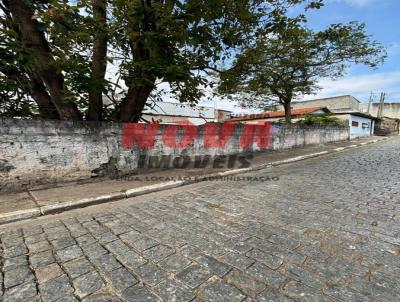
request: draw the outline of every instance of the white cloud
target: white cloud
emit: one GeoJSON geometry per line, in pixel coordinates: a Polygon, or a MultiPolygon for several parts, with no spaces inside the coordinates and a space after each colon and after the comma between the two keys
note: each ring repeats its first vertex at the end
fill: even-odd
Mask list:
{"type": "Polygon", "coordinates": [[[343,95],[352,95],[357,98],[362,102],[367,102],[371,91],[377,94],[381,92],[386,92],[388,102],[392,99],[397,101],[400,96],[400,72],[383,72],[381,73],[377,73],[365,75],[353,76],[348,76],[335,81],[334,80],[324,79],[319,82],[319,85],[323,88],[315,94],[317,95],[307,96],[301,99],[310,99],[343,95]]]}
{"type": "MultiPolygon", "coordinates": [[[[317,92],[316,95],[311,95],[300,98],[297,100],[307,100],[344,95],[351,95],[363,102],[368,102],[371,91],[378,97],[380,92],[387,92],[387,102],[396,102],[400,101],[400,71],[398,72],[386,72],[367,74],[355,76],[347,76],[337,80],[323,79],[319,83],[319,85],[322,89],[317,92]]],[[[260,109],[244,109],[239,106],[237,102],[231,101],[217,97],[213,98],[209,93],[208,97],[199,102],[199,105],[204,106],[214,107],[221,109],[232,111],[233,113],[240,114],[246,113],[248,114],[260,112],[260,109]]],[[[163,101],[176,101],[173,97],[166,95],[163,101]]]]}
{"type": "Polygon", "coordinates": [[[346,4],[350,6],[351,6],[359,8],[371,5],[372,4],[376,3],[376,0],[331,0],[331,2],[345,3],[346,4]]]}
{"type": "MultiPolygon", "coordinates": [[[[371,91],[378,97],[381,92],[386,92],[388,102],[396,102],[400,101],[400,71],[398,72],[385,72],[353,76],[347,76],[337,80],[323,79],[319,82],[319,85],[322,89],[318,91],[316,95],[311,95],[298,99],[301,100],[307,100],[321,98],[344,95],[351,95],[363,102],[368,102],[371,91]]],[[[258,109],[245,109],[241,108],[234,102],[217,98],[215,101],[217,108],[233,111],[235,113],[255,113],[261,111],[258,109]]],[[[204,101],[199,104],[214,107],[214,102],[212,101],[204,101]]]]}

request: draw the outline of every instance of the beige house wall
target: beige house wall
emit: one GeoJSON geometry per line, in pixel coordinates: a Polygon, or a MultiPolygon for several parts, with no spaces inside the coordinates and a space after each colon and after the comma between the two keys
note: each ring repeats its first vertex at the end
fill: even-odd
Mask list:
{"type": "Polygon", "coordinates": [[[327,98],[308,101],[300,102],[292,102],[292,109],[301,109],[315,107],[326,107],[330,110],[334,112],[353,111],[358,111],[360,103],[357,99],[349,95],[345,96],[342,96],[327,98]]]}

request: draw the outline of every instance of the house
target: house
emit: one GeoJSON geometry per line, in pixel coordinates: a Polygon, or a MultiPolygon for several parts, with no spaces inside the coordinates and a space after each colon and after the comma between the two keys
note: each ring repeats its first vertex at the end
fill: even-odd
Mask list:
{"type": "Polygon", "coordinates": [[[185,104],[169,102],[156,102],[148,108],[146,108],[143,112],[142,118],[148,122],[157,122],[165,124],[173,124],[182,120],[186,120],[196,125],[200,125],[209,122],[223,122],[231,118],[231,112],[224,110],[216,109],[212,107],[194,106],[190,106],[189,104],[185,104]]]}
{"type": "Polygon", "coordinates": [[[292,102],[292,110],[299,110],[309,108],[313,108],[316,106],[321,106],[326,108],[331,111],[333,116],[349,125],[350,129],[350,139],[366,136],[374,135],[375,123],[379,119],[365,112],[361,112],[363,105],[358,99],[350,95],[345,95],[344,96],[340,96],[297,102],[292,102]]]}
{"type": "Polygon", "coordinates": [[[375,123],[378,119],[368,114],[363,113],[356,111],[350,112],[342,112],[334,113],[331,115],[348,124],[350,129],[350,139],[361,137],[370,136],[374,135],[374,131],[375,123]]]}
{"type": "Polygon", "coordinates": [[[398,135],[400,134],[399,127],[399,120],[397,119],[392,118],[388,117],[384,117],[381,119],[377,120],[375,124],[374,131],[375,135],[385,136],[392,135],[398,135]]]}
{"type": "MultiPolygon", "coordinates": [[[[268,121],[273,122],[281,120],[285,118],[285,111],[270,111],[262,113],[259,114],[241,115],[233,118],[228,121],[247,123],[252,123],[268,121]]],[[[292,121],[295,122],[301,119],[306,115],[318,115],[326,113],[330,113],[330,110],[324,107],[312,107],[314,108],[295,109],[291,111],[292,121]]]]}
{"type": "MultiPolygon", "coordinates": [[[[335,117],[349,126],[350,134],[350,139],[367,136],[370,136],[374,134],[374,127],[376,118],[370,115],[362,113],[357,111],[341,112],[332,113],[330,110],[325,107],[311,107],[313,108],[293,109],[291,113],[293,122],[299,121],[307,115],[318,115],[326,113],[331,113],[333,117],[335,117]]],[[[259,114],[245,115],[233,118],[229,121],[233,121],[245,123],[252,123],[268,121],[275,122],[284,119],[285,115],[285,111],[280,111],[276,112],[266,112],[259,114]]]]}

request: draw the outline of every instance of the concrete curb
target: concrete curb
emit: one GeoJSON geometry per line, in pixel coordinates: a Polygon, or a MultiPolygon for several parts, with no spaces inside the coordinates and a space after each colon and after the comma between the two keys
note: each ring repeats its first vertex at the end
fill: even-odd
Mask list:
{"type": "Polygon", "coordinates": [[[331,151],[324,151],[291,158],[284,160],[263,164],[248,168],[238,169],[205,175],[192,177],[188,180],[171,181],[163,183],[146,186],[127,190],[124,192],[113,193],[92,198],[87,198],[73,201],[69,201],[51,205],[39,207],[40,208],[12,212],[4,214],[0,214],[0,225],[8,223],[62,212],[73,209],[80,208],[103,203],[125,199],[138,196],[166,190],[190,184],[202,182],[207,180],[225,176],[235,175],[259,170],[267,168],[300,161],[336,152],[340,152],[362,146],[375,143],[389,139],[386,137],[384,138],[371,141],[334,149],[331,151]]]}
{"type": "Polygon", "coordinates": [[[317,157],[329,153],[329,151],[321,151],[323,152],[314,153],[295,157],[280,161],[272,162],[271,165],[274,166],[278,166],[284,164],[291,163],[299,161],[306,159],[317,157]]]}
{"type": "Polygon", "coordinates": [[[142,187],[132,189],[125,191],[125,198],[129,198],[142,195],[160,191],[175,188],[181,186],[185,184],[184,181],[171,181],[164,183],[158,184],[142,187]]]}
{"type": "MultiPolygon", "coordinates": [[[[238,169],[226,171],[218,173],[216,174],[219,176],[225,176],[234,175],[242,173],[250,172],[253,171],[253,168],[241,168],[243,169],[238,169]]],[[[209,178],[211,177],[207,175],[206,177],[209,178]]]]}
{"type": "Polygon", "coordinates": [[[99,204],[111,201],[114,201],[126,198],[126,194],[122,192],[120,193],[112,193],[108,195],[105,195],[92,198],[88,198],[72,201],[70,201],[39,207],[41,215],[52,214],[57,213],[76,208],[86,207],[87,206],[99,204]]]}
{"type": "Polygon", "coordinates": [[[33,218],[41,216],[41,213],[39,209],[29,209],[27,210],[23,210],[11,212],[10,213],[0,214],[0,225],[17,221],[22,220],[33,218]]]}

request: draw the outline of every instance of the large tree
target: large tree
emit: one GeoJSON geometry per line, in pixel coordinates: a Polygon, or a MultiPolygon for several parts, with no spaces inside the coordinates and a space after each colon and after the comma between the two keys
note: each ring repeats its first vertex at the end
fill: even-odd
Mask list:
{"type": "Polygon", "coordinates": [[[350,63],[367,65],[374,68],[384,61],[386,53],[382,46],[366,34],[364,24],[353,22],[346,24],[334,24],[324,30],[316,32],[306,28],[303,17],[294,19],[283,19],[278,23],[274,33],[264,33],[260,35],[254,44],[239,55],[231,67],[222,73],[219,91],[236,96],[244,107],[254,107],[265,108],[272,103],[277,103],[283,106],[285,110],[285,119],[289,124],[291,120],[291,101],[297,97],[312,94],[319,88],[318,81],[322,78],[337,78],[343,75],[350,63]]]}
{"type": "Polygon", "coordinates": [[[0,79],[1,97],[0,113],[17,116],[36,115],[37,110],[41,117],[69,120],[95,120],[110,119],[122,121],[138,121],[149,99],[157,91],[157,85],[164,82],[169,84],[171,93],[181,102],[197,102],[203,94],[202,87],[209,85],[208,72],[217,70],[220,64],[240,52],[262,30],[268,32],[274,29],[274,20],[279,16],[284,16],[288,8],[295,5],[301,5],[305,8],[318,8],[323,0],[78,0],[74,1],[58,0],[0,0],[0,79]],[[103,105],[103,96],[111,101],[103,105]]]}

